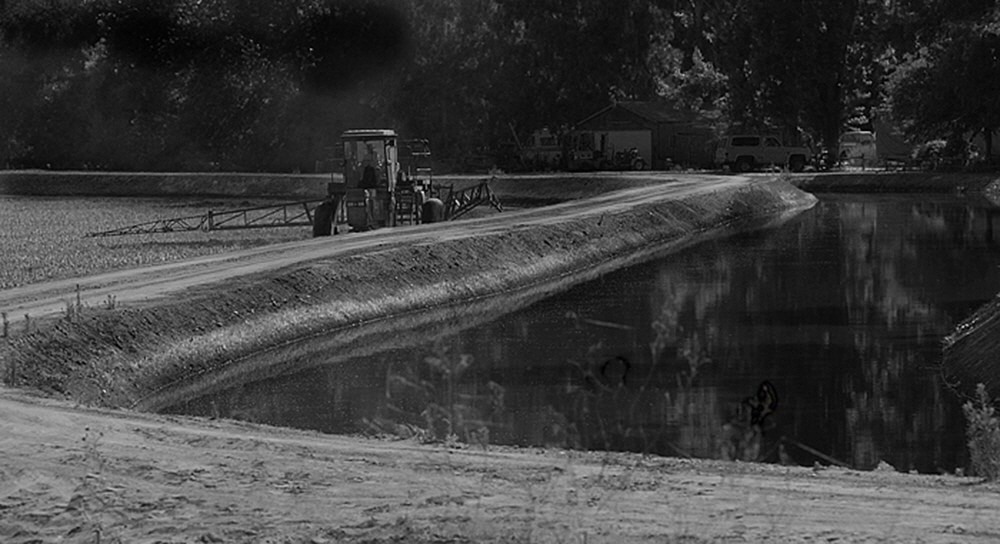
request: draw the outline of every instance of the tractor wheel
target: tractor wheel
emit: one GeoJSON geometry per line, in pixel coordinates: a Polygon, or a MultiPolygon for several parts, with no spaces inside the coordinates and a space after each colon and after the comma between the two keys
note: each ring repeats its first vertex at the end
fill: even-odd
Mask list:
{"type": "Polygon", "coordinates": [[[642,158],[638,158],[632,161],[632,169],[636,171],[640,171],[645,169],[645,162],[642,158]]]}
{"type": "Polygon", "coordinates": [[[805,165],[805,158],[801,156],[797,155],[792,157],[791,157],[788,164],[789,168],[792,172],[803,172],[805,165]]]}
{"type": "Polygon", "coordinates": [[[432,198],[427,200],[423,203],[421,212],[422,222],[423,224],[441,222],[444,218],[444,204],[439,198],[432,198]]]}
{"type": "Polygon", "coordinates": [[[334,215],[334,208],[332,203],[328,202],[324,202],[315,208],[313,219],[313,237],[330,236],[332,231],[334,215]]]}

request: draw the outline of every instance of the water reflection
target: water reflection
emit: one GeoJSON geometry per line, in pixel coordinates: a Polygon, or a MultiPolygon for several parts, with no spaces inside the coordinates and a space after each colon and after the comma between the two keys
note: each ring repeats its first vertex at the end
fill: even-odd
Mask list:
{"type": "Polygon", "coordinates": [[[947,471],[964,464],[963,423],[957,400],[943,385],[937,371],[941,338],[962,318],[994,295],[1000,283],[1000,253],[994,241],[993,208],[960,199],[859,196],[823,198],[817,207],[779,229],[713,242],[657,261],[612,273],[492,322],[408,349],[396,349],[241,386],[170,409],[341,433],[374,431],[481,442],[637,451],[705,458],[725,457],[805,464],[837,462],[868,469],[883,460],[902,470],[947,471]],[[754,398],[765,380],[777,391],[777,409],[763,422],[752,423],[746,398],[754,398]]]}

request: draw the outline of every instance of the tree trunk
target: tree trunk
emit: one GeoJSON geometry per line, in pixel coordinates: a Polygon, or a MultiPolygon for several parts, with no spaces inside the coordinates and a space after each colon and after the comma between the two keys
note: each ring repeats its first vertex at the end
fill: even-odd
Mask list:
{"type": "Polygon", "coordinates": [[[985,159],[987,163],[992,163],[992,157],[993,139],[994,127],[985,127],[983,129],[984,145],[985,149],[984,151],[985,159]]]}

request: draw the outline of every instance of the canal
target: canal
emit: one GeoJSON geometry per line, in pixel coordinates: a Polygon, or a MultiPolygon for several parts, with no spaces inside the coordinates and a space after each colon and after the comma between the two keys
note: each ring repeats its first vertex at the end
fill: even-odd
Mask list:
{"type": "Polygon", "coordinates": [[[983,199],[921,195],[889,196],[823,196],[817,206],[777,229],[744,234],[706,244],[601,277],[494,320],[405,349],[372,350],[375,354],[236,386],[167,408],[166,412],[216,416],[337,433],[371,433],[468,442],[632,451],[687,457],[743,459],[811,465],[836,463],[865,470],[885,461],[900,471],[952,471],[966,463],[961,403],[939,374],[941,340],[955,324],[1000,291],[1000,255],[992,219],[998,211],[983,199]]]}

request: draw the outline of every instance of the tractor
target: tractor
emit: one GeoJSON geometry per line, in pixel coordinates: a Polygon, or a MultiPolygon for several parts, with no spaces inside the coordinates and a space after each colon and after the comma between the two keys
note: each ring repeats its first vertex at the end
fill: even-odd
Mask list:
{"type": "Polygon", "coordinates": [[[427,140],[400,140],[392,129],[361,129],[342,132],[340,146],[335,148],[335,157],[340,159],[343,175],[341,180],[331,176],[326,198],[224,211],[209,211],[206,215],[163,219],[89,234],[89,236],[111,236],[200,230],[206,231],[273,227],[311,226],[313,237],[336,235],[339,226],[346,225],[350,231],[363,231],[406,224],[430,223],[457,219],[481,204],[487,204],[502,212],[502,206],[486,181],[463,189],[456,189],[452,186],[436,187],[432,180],[430,146],[427,140]]]}
{"type": "Polygon", "coordinates": [[[331,181],[328,185],[328,198],[314,210],[313,237],[325,236],[335,233],[337,224],[345,221],[350,231],[363,231],[405,224],[430,223],[459,218],[477,205],[487,203],[500,212],[502,207],[486,181],[459,191],[450,186],[437,187],[432,180],[429,144],[427,140],[400,140],[392,129],[347,130],[341,135],[342,147],[343,182],[331,181]]]}
{"type": "Polygon", "coordinates": [[[352,231],[365,231],[383,227],[389,227],[406,222],[413,223],[419,222],[421,209],[431,190],[429,167],[423,168],[417,165],[418,159],[429,158],[429,148],[423,140],[403,142],[404,152],[413,164],[401,166],[399,154],[399,139],[392,129],[347,130],[341,135],[343,180],[329,182],[327,199],[316,208],[313,224],[313,236],[330,235],[341,217],[352,231]],[[417,179],[422,175],[426,175],[425,179],[417,179]]]}

